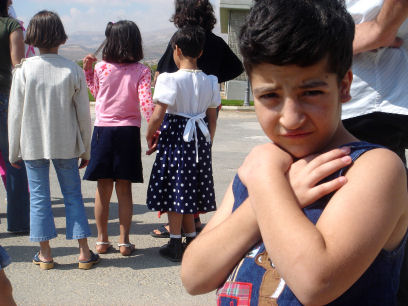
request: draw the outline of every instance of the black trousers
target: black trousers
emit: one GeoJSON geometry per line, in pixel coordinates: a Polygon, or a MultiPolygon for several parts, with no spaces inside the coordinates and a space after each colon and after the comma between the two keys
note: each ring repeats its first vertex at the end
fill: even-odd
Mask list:
{"type": "MultiPolygon", "coordinates": [[[[403,161],[406,166],[406,161],[405,150],[408,146],[408,115],[402,115],[376,112],[371,114],[365,115],[343,120],[343,124],[349,132],[359,139],[384,146],[395,152],[403,161]]],[[[398,294],[398,306],[408,306],[408,244],[407,242],[405,249],[405,253],[400,276],[400,284],[398,294]]]]}

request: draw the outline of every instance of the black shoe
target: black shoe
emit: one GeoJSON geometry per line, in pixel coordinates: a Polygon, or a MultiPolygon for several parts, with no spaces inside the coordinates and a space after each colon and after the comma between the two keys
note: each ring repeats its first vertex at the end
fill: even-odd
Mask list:
{"type": "Polygon", "coordinates": [[[183,253],[183,247],[181,238],[170,238],[170,241],[159,249],[159,254],[164,257],[174,262],[181,262],[183,253]]]}
{"type": "Polygon", "coordinates": [[[183,241],[183,245],[184,251],[188,246],[196,237],[186,237],[184,243],[183,241]]]}

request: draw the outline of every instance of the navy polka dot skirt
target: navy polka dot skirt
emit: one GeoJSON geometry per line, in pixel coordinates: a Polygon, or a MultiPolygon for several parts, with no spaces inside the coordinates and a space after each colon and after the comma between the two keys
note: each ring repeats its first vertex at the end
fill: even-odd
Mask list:
{"type": "Polygon", "coordinates": [[[162,212],[166,212],[171,211],[183,214],[192,214],[200,212],[207,212],[216,210],[214,186],[212,173],[211,150],[211,144],[207,142],[201,131],[196,124],[198,140],[198,163],[196,162],[197,154],[194,136],[192,141],[186,143],[183,139],[183,134],[188,118],[176,115],[166,114],[161,127],[161,132],[158,144],[156,158],[152,168],[147,194],[147,205],[149,209],[162,212]]]}

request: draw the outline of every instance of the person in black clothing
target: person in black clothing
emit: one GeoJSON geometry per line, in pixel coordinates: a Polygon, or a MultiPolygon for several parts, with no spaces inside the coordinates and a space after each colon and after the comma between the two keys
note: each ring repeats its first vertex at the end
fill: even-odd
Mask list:
{"type": "MultiPolygon", "coordinates": [[[[208,75],[215,75],[218,79],[219,83],[225,82],[235,78],[243,72],[243,66],[240,60],[234,53],[222,38],[212,33],[213,28],[216,23],[216,18],[214,14],[214,10],[209,0],[175,0],[175,12],[170,20],[174,23],[176,27],[180,29],[184,26],[189,25],[201,26],[206,31],[206,38],[202,55],[197,62],[198,68],[208,75]]],[[[153,83],[153,87],[159,74],[165,72],[171,73],[177,71],[178,69],[173,59],[173,49],[170,43],[169,43],[165,52],[158,63],[153,83]]],[[[168,224],[153,230],[150,234],[156,238],[169,238],[168,224]]],[[[201,230],[202,226],[199,216],[195,214],[195,221],[197,233],[201,230]]]]}
{"type": "MultiPolygon", "coordinates": [[[[202,55],[198,60],[198,66],[205,74],[217,76],[219,84],[235,78],[243,72],[243,67],[241,62],[228,45],[222,38],[212,33],[216,20],[213,8],[211,4],[208,0],[175,0],[175,13],[170,20],[175,24],[177,28],[181,28],[186,25],[200,25],[206,32],[206,39],[202,55]]],[[[173,60],[173,49],[169,43],[165,52],[159,61],[157,66],[156,77],[159,73],[168,72],[170,73],[179,70],[173,60]]]]}

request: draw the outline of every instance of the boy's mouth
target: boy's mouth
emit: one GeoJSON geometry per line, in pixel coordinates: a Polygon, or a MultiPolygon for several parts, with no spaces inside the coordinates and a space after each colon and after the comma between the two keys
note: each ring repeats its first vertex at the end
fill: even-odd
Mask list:
{"type": "Polygon", "coordinates": [[[297,131],[293,132],[289,132],[283,133],[282,132],[281,137],[290,138],[299,138],[307,136],[313,133],[311,132],[300,131],[297,131]]]}

